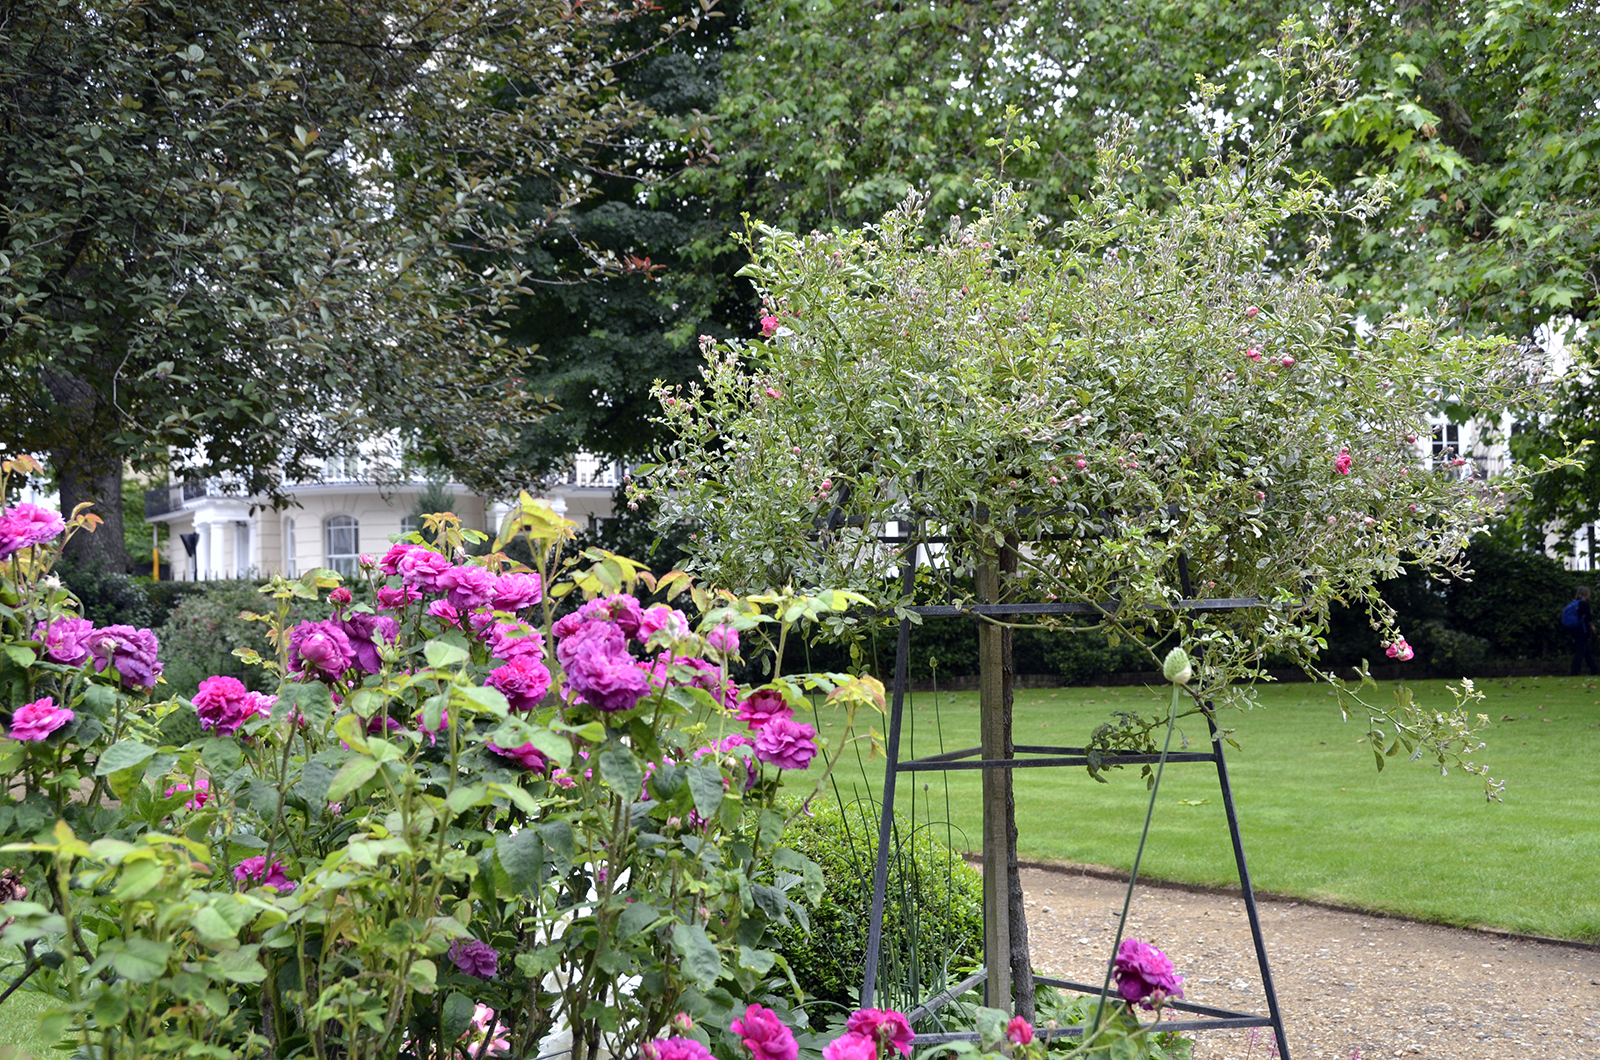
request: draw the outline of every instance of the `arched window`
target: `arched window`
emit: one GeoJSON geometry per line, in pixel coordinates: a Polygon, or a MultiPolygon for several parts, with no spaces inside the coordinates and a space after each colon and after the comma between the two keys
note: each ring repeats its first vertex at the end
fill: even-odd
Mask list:
{"type": "Polygon", "coordinates": [[[285,576],[293,578],[299,576],[297,557],[296,523],[294,518],[288,517],[283,520],[283,557],[282,570],[285,576]]]}
{"type": "Polygon", "coordinates": [[[420,530],[420,517],[414,513],[403,515],[400,521],[400,530],[401,534],[409,534],[420,530]]]}
{"type": "Polygon", "coordinates": [[[359,522],[355,517],[347,515],[333,515],[325,521],[326,566],[345,577],[354,577],[358,571],[359,539],[359,522]]]}

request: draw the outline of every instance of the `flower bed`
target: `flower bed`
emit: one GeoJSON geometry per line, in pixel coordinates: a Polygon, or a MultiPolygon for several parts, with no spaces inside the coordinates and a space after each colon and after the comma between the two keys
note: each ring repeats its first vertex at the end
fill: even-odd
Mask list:
{"type": "MultiPolygon", "coordinates": [[[[711,594],[678,573],[657,581],[625,559],[598,550],[558,563],[570,526],[525,497],[486,558],[465,558],[477,537],[448,515],[429,517],[430,548],[418,535],[360,563],[378,606],[362,607],[327,570],[263,588],[274,659],[241,652],[276,678],[277,694],[257,693],[232,676],[208,677],[192,700],[160,698],[159,644],[148,629],[92,626],[49,572],[65,535],[92,529],[94,518],[17,507],[1,515],[0,657],[5,690],[0,835],[8,838],[4,943],[16,953],[9,979],[52,998],[42,1031],[95,1056],[522,1057],[544,1055],[794,1059],[800,1051],[840,1060],[906,1054],[910,1031],[902,1015],[865,1009],[833,1033],[812,1017],[771,937],[778,926],[804,925],[824,886],[819,866],[783,843],[789,818],[776,801],[781,772],[842,754],[855,727],[826,747],[795,712],[815,692],[855,714],[883,707],[878,682],[841,674],[783,675],[782,650],[792,634],[847,606],[847,595],[735,597],[711,594]],[[745,638],[773,653],[778,676],[759,688],[736,687],[726,675],[745,638]],[[537,569],[519,569],[498,551],[516,534],[529,538],[537,569]],[[332,618],[296,622],[295,602],[326,599],[332,618]],[[177,744],[163,735],[199,723],[200,738],[177,744]],[[670,606],[687,597],[697,617],[670,606]]],[[[1016,1027],[985,1047],[1034,1050],[1016,1027]]]]}

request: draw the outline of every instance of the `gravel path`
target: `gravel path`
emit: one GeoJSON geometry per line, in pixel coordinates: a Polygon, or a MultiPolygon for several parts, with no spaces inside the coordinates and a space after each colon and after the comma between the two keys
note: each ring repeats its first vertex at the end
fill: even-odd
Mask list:
{"type": "MultiPolygon", "coordinates": [[[[1259,903],[1269,959],[1285,1021],[1291,1060],[1342,1060],[1416,1056],[1430,1060],[1600,1060],[1600,951],[1515,939],[1276,901],[1259,903]]],[[[1185,980],[1186,999],[1239,1011],[1266,1013],[1242,901],[1234,896],[1141,886],[1136,892],[1127,932],[1167,951],[1185,980]]],[[[1081,982],[1098,982],[1110,951],[1126,885],[1066,869],[1029,868],[1023,871],[1034,963],[1040,971],[1081,982]]],[[[1235,1032],[1199,1034],[1195,1060],[1264,1060],[1275,1055],[1269,1033],[1235,1032]]]]}

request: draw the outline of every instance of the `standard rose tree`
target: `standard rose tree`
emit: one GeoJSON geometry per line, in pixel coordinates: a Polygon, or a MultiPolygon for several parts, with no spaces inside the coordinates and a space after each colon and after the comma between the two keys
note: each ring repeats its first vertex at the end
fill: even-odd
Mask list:
{"type": "MultiPolygon", "coordinates": [[[[1365,605],[1394,659],[1411,655],[1377,586],[1407,563],[1442,576],[1461,574],[1461,551],[1521,482],[1463,476],[1458,453],[1427,463],[1416,447],[1445,403],[1493,410],[1533,401],[1533,376],[1510,343],[1458,339],[1418,316],[1359,322],[1315,253],[1328,231],[1373,204],[1284,167],[1291,145],[1337,76],[1306,55],[1318,45],[1287,41],[1279,58],[1286,92],[1277,127],[1244,141],[1219,127],[1206,155],[1156,193],[1138,186],[1141,163],[1116,136],[1103,145],[1098,189],[1060,229],[1047,229],[1014,186],[987,182],[969,214],[930,235],[919,193],[868,228],[802,235],[754,225],[746,274],[759,286],[766,316],[759,339],[705,342],[702,383],[657,391],[672,440],[660,464],[642,468],[631,501],[654,504],[661,524],[694,527],[693,571],[735,592],[843,585],[888,604],[1020,601],[1080,605],[1086,614],[1070,628],[1141,646],[1155,668],[1157,646],[1173,640],[1199,650],[1187,714],[1216,701],[1246,704],[1269,658],[1291,660],[1319,675],[1318,642],[1335,603],[1365,605]],[[1273,240],[1289,221],[1318,236],[1300,259],[1278,257],[1273,240]],[[905,567],[926,572],[906,590],[905,567]]],[[[1359,701],[1360,690],[1339,685],[1341,705],[1373,718],[1371,744],[1484,776],[1467,712],[1359,701]]],[[[978,631],[985,759],[1008,755],[1009,629],[983,622],[978,631]]],[[[1009,770],[984,770],[986,857],[1013,841],[1009,770]]],[[[1163,718],[1127,718],[1088,741],[1102,751],[1142,749],[1163,718]]],[[[995,950],[1008,944],[991,937],[987,988],[1009,995],[995,950]]],[[[1005,922],[1004,887],[991,880],[988,925],[1005,922]]],[[[1025,937],[1017,882],[1012,879],[1014,936],[1025,937]]]]}

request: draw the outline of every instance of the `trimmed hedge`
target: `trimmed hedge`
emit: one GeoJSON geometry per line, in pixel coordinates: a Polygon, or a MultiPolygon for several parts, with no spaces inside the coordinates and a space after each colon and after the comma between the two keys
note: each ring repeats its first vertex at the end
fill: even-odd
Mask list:
{"type": "MultiPolygon", "coordinates": [[[[940,841],[942,825],[912,826],[897,817],[885,907],[878,1005],[899,1003],[910,997],[924,997],[965,976],[981,964],[983,939],[982,876],[940,841]]],[[[779,929],[776,949],[787,959],[802,989],[811,997],[850,1008],[857,1002],[865,959],[878,821],[877,807],[860,802],[843,807],[820,798],[813,803],[811,816],[802,816],[784,833],[784,842],[822,865],[826,889],[821,903],[810,912],[811,930],[779,929]]]]}

